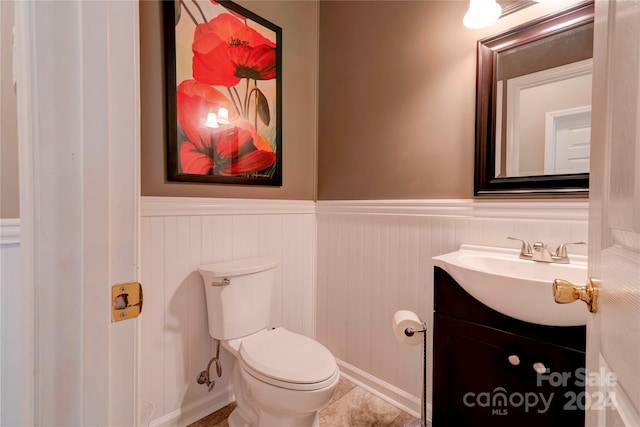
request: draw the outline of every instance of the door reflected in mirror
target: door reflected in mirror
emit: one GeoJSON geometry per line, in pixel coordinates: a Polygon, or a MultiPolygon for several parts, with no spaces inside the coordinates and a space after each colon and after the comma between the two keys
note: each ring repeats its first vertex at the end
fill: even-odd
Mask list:
{"type": "Polygon", "coordinates": [[[496,120],[496,144],[495,177],[507,177],[585,173],[589,172],[591,113],[591,85],[593,45],[593,24],[589,24],[530,43],[497,53],[496,120]]]}
{"type": "Polygon", "coordinates": [[[591,100],[593,41],[593,2],[586,2],[535,20],[478,42],[476,130],[476,166],[474,191],[476,195],[533,194],[587,194],[591,135],[591,100]]]}

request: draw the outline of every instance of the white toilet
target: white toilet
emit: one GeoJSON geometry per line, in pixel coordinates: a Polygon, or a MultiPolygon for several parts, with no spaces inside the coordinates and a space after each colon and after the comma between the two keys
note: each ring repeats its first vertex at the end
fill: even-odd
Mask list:
{"type": "Polygon", "coordinates": [[[278,260],[273,258],[249,258],[200,266],[199,271],[204,279],[210,335],[221,342],[236,358],[233,369],[233,383],[237,406],[228,419],[229,427],[261,426],[270,427],[318,426],[318,411],[331,397],[339,379],[339,372],[335,359],[328,349],[314,340],[281,328],[269,329],[272,291],[278,260]]]}

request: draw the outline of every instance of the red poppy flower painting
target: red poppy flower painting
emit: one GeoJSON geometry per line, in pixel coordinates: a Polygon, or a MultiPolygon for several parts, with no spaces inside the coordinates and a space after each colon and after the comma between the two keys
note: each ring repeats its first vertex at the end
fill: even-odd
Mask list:
{"type": "Polygon", "coordinates": [[[277,185],[281,185],[281,28],[230,1],[196,0],[189,2],[164,2],[165,38],[167,88],[168,170],[169,180],[198,182],[277,185]]]}
{"type": "Polygon", "coordinates": [[[227,86],[234,86],[240,82],[243,77],[256,80],[269,80],[276,77],[276,46],[253,29],[245,25],[232,14],[221,14],[207,23],[201,24],[195,29],[193,47],[193,68],[194,78],[204,83],[227,86]]]}

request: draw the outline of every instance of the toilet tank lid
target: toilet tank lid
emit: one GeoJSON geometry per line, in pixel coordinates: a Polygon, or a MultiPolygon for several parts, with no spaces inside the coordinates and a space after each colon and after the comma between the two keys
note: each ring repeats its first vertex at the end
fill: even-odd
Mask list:
{"type": "Polygon", "coordinates": [[[268,257],[257,257],[253,258],[247,258],[203,265],[199,266],[199,272],[204,275],[215,277],[229,277],[250,274],[275,268],[278,264],[278,260],[276,258],[268,257]]]}

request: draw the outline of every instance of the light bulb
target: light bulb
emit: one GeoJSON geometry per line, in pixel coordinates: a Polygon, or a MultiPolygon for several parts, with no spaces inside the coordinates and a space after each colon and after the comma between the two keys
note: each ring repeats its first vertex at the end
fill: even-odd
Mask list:
{"type": "Polygon", "coordinates": [[[229,124],[229,112],[227,108],[220,107],[218,111],[217,119],[218,123],[223,124],[229,124]]]}
{"type": "Polygon", "coordinates": [[[486,27],[496,22],[501,15],[502,9],[500,5],[494,0],[470,0],[469,9],[465,15],[462,23],[468,28],[475,29],[486,27]]]}
{"type": "Polygon", "coordinates": [[[219,127],[217,119],[215,113],[208,113],[207,118],[205,123],[205,127],[212,128],[217,128],[219,127]]]}

